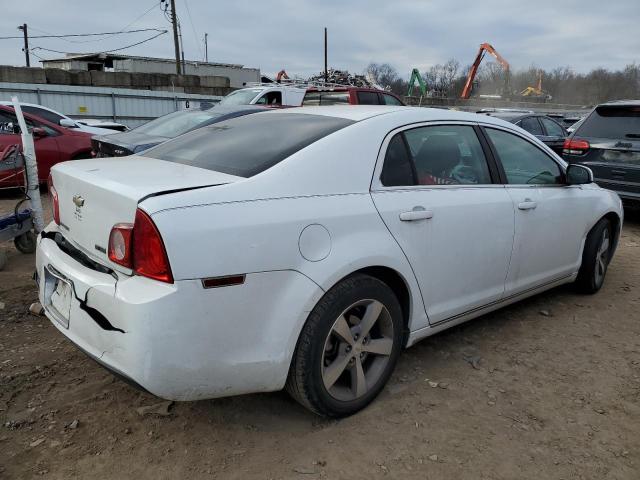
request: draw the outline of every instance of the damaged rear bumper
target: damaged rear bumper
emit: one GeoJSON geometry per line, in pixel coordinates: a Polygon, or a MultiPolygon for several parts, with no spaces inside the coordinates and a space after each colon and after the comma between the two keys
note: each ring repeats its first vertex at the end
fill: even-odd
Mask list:
{"type": "Polygon", "coordinates": [[[246,274],[245,284],[221,288],[204,289],[200,279],[181,280],[168,284],[139,276],[128,276],[102,268],[98,271],[63,250],[50,235],[39,236],[36,261],[39,298],[47,316],[59,331],[102,366],[155,395],[170,400],[193,400],[281,389],[284,385],[299,332],[309,312],[324,292],[317,285],[299,272],[287,270],[246,274]],[[46,283],[46,270],[51,271],[73,286],[68,315],[68,328],[58,317],[56,308],[47,297],[52,289],[46,283]]]}

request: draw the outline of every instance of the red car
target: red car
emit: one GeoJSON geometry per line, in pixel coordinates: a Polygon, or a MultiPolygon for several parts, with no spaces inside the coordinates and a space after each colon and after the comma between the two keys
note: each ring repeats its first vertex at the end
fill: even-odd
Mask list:
{"type": "Polygon", "coordinates": [[[405,105],[399,97],[390,92],[376,89],[350,86],[336,86],[327,88],[315,87],[308,88],[302,104],[303,106],[332,105],[348,104],[355,105],[394,105],[396,106],[405,105]]]}
{"type": "MultiPolygon", "coordinates": [[[[59,126],[39,117],[23,112],[27,125],[33,134],[38,168],[38,177],[41,183],[46,182],[51,168],[55,164],[66,160],[87,158],[91,158],[91,134],[59,126]]],[[[18,122],[13,107],[0,106],[0,154],[9,146],[22,143],[18,122]]],[[[6,168],[11,160],[6,160],[0,164],[0,187],[20,186],[24,184],[22,168],[6,168]]]]}

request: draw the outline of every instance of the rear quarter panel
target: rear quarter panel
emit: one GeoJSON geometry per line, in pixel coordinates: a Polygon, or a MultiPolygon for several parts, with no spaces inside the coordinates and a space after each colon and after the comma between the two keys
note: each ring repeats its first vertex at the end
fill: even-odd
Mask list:
{"type": "MultiPolygon", "coordinates": [[[[426,325],[426,314],[410,264],[382,222],[368,193],[333,195],[224,203],[161,211],[151,216],[163,235],[175,280],[202,278],[259,272],[291,270],[302,273],[326,291],[347,275],[368,266],[383,266],[391,268],[403,277],[411,294],[411,308],[416,328],[426,325]],[[308,260],[301,252],[301,236],[304,229],[311,225],[320,225],[328,232],[314,239],[321,254],[308,260]]],[[[274,285],[273,290],[276,296],[282,286],[274,285]]]]}

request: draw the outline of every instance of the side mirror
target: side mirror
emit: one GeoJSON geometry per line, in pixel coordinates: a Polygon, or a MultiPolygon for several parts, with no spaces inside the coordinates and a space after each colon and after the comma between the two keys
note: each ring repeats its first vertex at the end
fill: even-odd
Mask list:
{"type": "Polygon", "coordinates": [[[77,123],[70,119],[63,118],[59,120],[59,125],[63,127],[70,128],[78,128],[77,123]]]}
{"type": "Polygon", "coordinates": [[[575,164],[570,164],[567,168],[566,173],[566,177],[568,185],[581,185],[586,184],[593,183],[594,179],[593,173],[591,169],[583,165],[575,164]]]}
{"type": "Polygon", "coordinates": [[[31,132],[34,138],[42,138],[48,136],[47,131],[42,128],[38,127],[34,127],[31,132]]]}

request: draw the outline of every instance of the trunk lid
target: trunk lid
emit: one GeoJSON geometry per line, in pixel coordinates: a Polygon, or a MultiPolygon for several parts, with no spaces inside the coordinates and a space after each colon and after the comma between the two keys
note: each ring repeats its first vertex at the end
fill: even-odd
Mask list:
{"type": "Polygon", "coordinates": [[[106,254],[111,229],[115,223],[133,223],[138,203],[146,197],[172,192],[235,182],[241,178],[218,172],[146,157],[133,156],[120,158],[71,161],[58,164],[52,170],[52,180],[59,197],[60,229],[65,238],[73,243],[95,259],[122,271],[127,270],[110,262],[106,254]]]}

